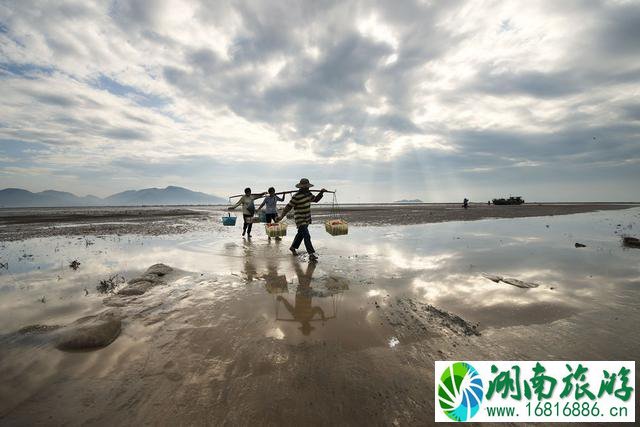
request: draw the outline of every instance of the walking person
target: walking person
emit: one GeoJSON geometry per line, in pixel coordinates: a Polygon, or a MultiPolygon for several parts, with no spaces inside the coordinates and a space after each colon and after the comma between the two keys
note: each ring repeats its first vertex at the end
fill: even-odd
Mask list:
{"type": "Polygon", "coordinates": [[[254,200],[255,200],[264,196],[267,193],[265,192],[258,194],[252,194],[250,188],[245,188],[244,193],[246,194],[241,197],[236,204],[227,209],[232,210],[241,205],[243,209],[243,221],[244,219],[242,236],[244,237],[246,233],[248,238],[251,238],[252,223],[253,217],[255,213],[255,205],[254,200]]]}
{"type": "Polygon", "coordinates": [[[282,214],[275,219],[275,223],[281,221],[291,209],[294,209],[294,217],[297,228],[297,233],[289,250],[295,255],[297,255],[297,250],[303,241],[309,255],[310,260],[314,261],[318,258],[313,247],[308,229],[308,227],[311,223],[311,202],[316,203],[322,199],[323,195],[327,190],[323,188],[315,197],[309,189],[313,186],[307,178],[302,178],[296,186],[299,190],[292,197],[290,201],[283,210],[282,214]]]}
{"type": "Polygon", "coordinates": [[[266,205],[265,213],[266,217],[266,223],[275,222],[277,215],[277,202],[285,200],[284,194],[281,198],[276,195],[274,187],[270,187],[268,190],[268,194],[258,208],[259,211],[266,205]]]}
{"type": "MultiPolygon", "coordinates": [[[[274,187],[270,187],[268,190],[268,194],[258,208],[260,210],[266,205],[265,213],[266,221],[264,221],[268,224],[275,221],[277,217],[277,201],[285,201],[284,194],[281,198],[276,195],[274,187]]],[[[276,240],[280,240],[280,237],[276,237],[276,240]]],[[[267,238],[270,242],[271,237],[267,238]]]]}

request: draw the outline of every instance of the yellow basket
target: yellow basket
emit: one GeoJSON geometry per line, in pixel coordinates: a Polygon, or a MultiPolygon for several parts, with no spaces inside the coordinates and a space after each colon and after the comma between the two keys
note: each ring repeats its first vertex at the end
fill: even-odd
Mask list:
{"type": "Polygon", "coordinates": [[[346,221],[339,219],[329,220],[325,221],[325,230],[333,236],[346,235],[348,234],[348,224],[346,221]]]}
{"type": "Polygon", "coordinates": [[[286,236],[287,228],[287,224],[285,223],[279,222],[281,223],[273,223],[265,224],[265,230],[268,237],[282,237],[286,236]]]}

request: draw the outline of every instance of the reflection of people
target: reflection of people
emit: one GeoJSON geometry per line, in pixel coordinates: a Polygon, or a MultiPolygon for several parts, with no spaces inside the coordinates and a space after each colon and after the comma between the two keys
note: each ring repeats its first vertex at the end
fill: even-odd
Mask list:
{"type": "Polygon", "coordinates": [[[255,200],[265,195],[267,193],[256,194],[258,195],[251,194],[251,189],[246,187],[244,191],[245,195],[241,197],[236,204],[227,209],[232,210],[241,205],[243,209],[243,220],[244,218],[242,237],[246,233],[249,238],[251,237],[252,223],[252,219],[255,212],[255,207],[254,200],[255,200]]]}
{"type": "Polygon", "coordinates": [[[272,294],[283,293],[288,291],[288,287],[287,282],[286,275],[278,275],[278,267],[277,263],[270,259],[267,264],[267,273],[260,277],[265,280],[265,287],[267,291],[272,294]]]}
{"type": "Polygon", "coordinates": [[[306,272],[303,272],[299,263],[295,263],[295,268],[299,284],[296,290],[295,305],[293,305],[286,299],[278,295],[278,301],[281,301],[285,307],[295,320],[301,323],[300,329],[304,335],[309,335],[313,329],[310,323],[317,314],[321,320],[326,320],[324,310],[318,306],[312,306],[312,297],[311,293],[312,289],[310,285],[313,273],[316,267],[316,263],[311,263],[307,264],[306,272]]]}
{"type": "Polygon", "coordinates": [[[280,216],[276,218],[276,222],[281,221],[291,209],[294,209],[294,217],[297,228],[297,233],[289,250],[295,255],[297,255],[297,250],[303,241],[311,260],[316,260],[317,256],[313,247],[308,229],[308,227],[311,223],[311,202],[316,203],[321,200],[323,194],[328,190],[322,189],[315,197],[309,189],[313,186],[307,178],[302,178],[296,186],[300,190],[294,194],[280,216]]]}
{"type": "Polygon", "coordinates": [[[253,281],[257,276],[257,270],[255,264],[255,260],[251,248],[252,244],[250,240],[244,243],[244,274],[245,272],[247,282],[253,281]]]}

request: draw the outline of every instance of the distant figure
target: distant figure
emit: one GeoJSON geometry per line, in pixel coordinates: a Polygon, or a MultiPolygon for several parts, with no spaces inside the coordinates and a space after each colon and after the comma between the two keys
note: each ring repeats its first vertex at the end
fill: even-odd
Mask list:
{"type": "Polygon", "coordinates": [[[255,214],[255,207],[254,200],[264,196],[266,193],[264,192],[260,194],[255,195],[251,194],[251,189],[246,187],[244,191],[245,195],[241,197],[236,204],[227,209],[232,210],[241,205],[242,205],[243,209],[243,221],[244,219],[242,237],[246,234],[248,238],[251,238],[252,222],[253,215],[255,214]]]}
{"type": "Polygon", "coordinates": [[[308,227],[311,223],[311,202],[316,203],[322,199],[323,195],[327,190],[323,188],[315,197],[309,189],[313,186],[307,178],[302,178],[296,186],[300,190],[294,194],[280,216],[276,218],[275,222],[281,221],[291,209],[294,209],[294,216],[297,228],[297,233],[289,249],[293,255],[297,255],[297,250],[303,240],[311,261],[317,260],[317,256],[313,247],[308,229],[308,227]]]}
{"type": "MultiPolygon", "coordinates": [[[[268,197],[267,195],[258,209],[258,210],[262,209],[266,205],[265,213],[266,215],[266,223],[268,224],[275,221],[277,217],[277,202],[286,200],[283,195],[281,198],[276,195],[274,187],[270,187],[268,190],[268,197]]],[[[280,237],[276,237],[276,240],[280,240],[280,237]]],[[[268,238],[271,240],[271,237],[268,238]]]]}
{"type": "Polygon", "coordinates": [[[491,201],[490,200],[486,203],[489,205],[491,205],[491,201]]]}
{"type": "Polygon", "coordinates": [[[468,208],[468,204],[469,200],[466,198],[464,198],[463,203],[463,208],[466,209],[468,208]]]}

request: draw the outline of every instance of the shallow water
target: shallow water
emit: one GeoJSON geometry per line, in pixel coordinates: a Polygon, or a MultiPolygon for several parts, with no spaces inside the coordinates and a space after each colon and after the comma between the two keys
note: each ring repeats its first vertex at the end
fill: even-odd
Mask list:
{"type": "Polygon", "coordinates": [[[182,270],[210,275],[232,275],[263,289],[265,300],[276,294],[293,298],[301,280],[312,289],[311,298],[321,304],[327,297],[365,301],[380,295],[409,295],[477,322],[484,328],[553,321],[598,300],[598,304],[608,304],[618,293],[632,290],[640,283],[639,250],[622,248],[620,236],[639,229],[640,209],[567,216],[381,227],[352,227],[348,236],[333,237],[326,234],[320,224],[311,226],[313,240],[321,259],[314,271],[308,271],[304,255],[298,260],[286,251],[295,228],[289,226],[289,235],[281,242],[268,242],[260,225],[256,225],[252,241],[236,236],[241,227],[212,227],[212,231],[160,237],[115,236],[33,239],[0,245],[0,262],[8,262],[7,268],[0,269],[0,333],[6,333],[32,323],[60,323],[92,311],[99,307],[104,296],[95,291],[99,281],[117,273],[130,279],[153,263],[162,262],[182,270]],[[496,274],[541,284],[537,289],[523,290],[503,283],[497,284],[482,277],[482,273],[496,274]],[[331,292],[332,282],[349,287],[338,292],[331,292]],[[69,264],[75,258],[82,263],[76,272],[69,264]],[[576,242],[587,244],[586,248],[574,248],[576,242]]]}
{"type": "MultiPolygon", "coordinates": [[[[9,264],[0,270],[0,334],[4,334],[0,372],[11,372],[11,381],[0,388],[6,406],[0,407],[1,415],[55,379],[78,376],[90,369],[93,377],[145,358],[142,377],[154,364],[148,348],[164,348],[166,339],[184,343],[184,347],[163,351],[162,363],[176,363],[176,353],[186,360],[202,353],[200,346],[224,346],[225,340],[236,343],[232,353],[206,351],[208,375],[223,377],[250,375],[294,359],[291,347],[318,344],[345,352],[375,350],[396,352],[439,337],[438,329],[422,331],[400,326],[393,319],[397,296],[426,303],[478,325],[482,335],[470,343],[477,348],[503,346],[504,351],[522,355],[518,337],[538,339],[539,354],[565,358],[589,346],[593,357],[635,359],[640,348],[634,326],[640,318],[640,250],[622,248],[620,236],[640,232],[640,208],[565,216],[382,227],[351,227],[348,236],[330,237],[319,224],[309,228],[321,260],[316,264],[308,263],[305,255],[294,257],[287,251],[292,235],[279,242],[268,242],[260,225],[255,226],[252,241],[240,238],[240,227],[221,227],[215,213],[209,231],[157,237],[119,236],[33,239],[0,244],[0,262],[9,264]],[[129,317],[119,338],[104,350],[81,354],[66,354],[39,344],[31,347],[13,339],[15,331],[30,324],[64,324],[104,309],[104,295],[95,290],[100,281],[118,273],[128,280],[143,272],[149,265],[162,262],[184,272],[173,284],[152,289],[135,303],[147,308],[129,317]],[[540,284],[537,288],[523,289],[483,278],[483,272],[540,284]],[[250,353],[251,343],[271,346],[260,362],[235,354],[239,347],[250,353]],[[570,338],[571,343],[543,352],[544,343],[570,338]],[[27,384],[18,396],[10,389],[19,383],[27,384]],[[82,263],[75,272],[68,265],[75,258],[82,263]],[[586,248],[574,248],[576,242],[586,244],[586,248]],[[592,329],[579,332],[587,324],[592,329]]],[[[183,361],[178,380],[201,365],[183,361]]]]}

